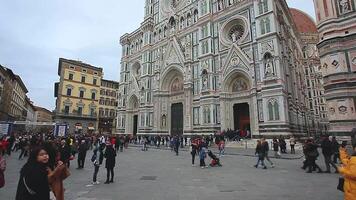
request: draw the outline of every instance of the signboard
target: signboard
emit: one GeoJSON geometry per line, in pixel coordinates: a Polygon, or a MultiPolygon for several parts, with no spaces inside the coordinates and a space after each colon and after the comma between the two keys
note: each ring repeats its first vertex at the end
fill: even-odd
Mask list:
{"type": "Polygon", "coordinates": [[[13,124],[5,122],[0,122],[0,135],[7,135],[9,134],[11,130],[11,125],[13,124]]]}
{"type": "Polygon", "coordinates": [[[68,125],[64,124],[56,124],[55,127],[54,136],[59,137],[65,137],[67,134],[68,125]]]}

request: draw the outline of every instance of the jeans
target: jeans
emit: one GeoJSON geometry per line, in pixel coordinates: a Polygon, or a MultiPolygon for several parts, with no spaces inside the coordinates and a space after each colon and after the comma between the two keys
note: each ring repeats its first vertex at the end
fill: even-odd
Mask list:
{"type": "Polygon", "coordinates": [[[24,150],[22,147],[21,152],[19,156],[19,160],[20,159],[24,156],[25,152],[25,148],[24,150]]]}
{"type": "Polygon", "coordinates": [[[206,166],[205,161],[204,159],[200,159],[200,167],[205,167],[206,166]]]}
{"type": "Polygon", "coordinates": [[[264,163],[264,160],[260,158],[259,157],[256,165],[255,164],[256,168],[260,165],[259,164],[260,162],[262,167],[266,167],[264,163]]]}
{"type": "Polygon", "coordinates": [[[95,165],[94,168],[95,168],[94,171],[93,178],[93,182],[96,182],[97,180],[97,176],[99,169],[100,166],[99,165],[95,165]]]}
{"type": "Polygon", "coordinates": [[[224,148],[220,148],[219,152],[219,156],[224,155],[225,149],[224,148]]]}

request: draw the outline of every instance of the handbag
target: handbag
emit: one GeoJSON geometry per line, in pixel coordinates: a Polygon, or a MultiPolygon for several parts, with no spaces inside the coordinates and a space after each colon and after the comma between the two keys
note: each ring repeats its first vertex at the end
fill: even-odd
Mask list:
{"type": "Polygon", "coordinates": [[[337,187],[338,190],[344,192],[344,183],[345,179],[343,177],[339,177],[339,181],[337,187]]]}

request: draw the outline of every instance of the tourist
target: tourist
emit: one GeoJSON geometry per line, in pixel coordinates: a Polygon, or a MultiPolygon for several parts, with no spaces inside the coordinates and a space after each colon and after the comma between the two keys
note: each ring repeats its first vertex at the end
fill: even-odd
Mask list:
{"type": "Polygon", "coordinates": [[[344,143],[341,147],[339,152],[340,154],[340,159],[343,165],[337,169],[344,178],[344,199],[347,200],[355,200],[356,198],[356,147],[356,141],[352,141],[352,144],[353,152],[352,156],[349,156],[346,149],[346,144],[344,143]]]}
{"type": "Polygon", "coordinates": [[[205,161],[206,155],[206,150],[205,146],[201,146],[203,147],[201,148],[199,154],[200,162],[200,166],[202,169],[206,167],[205,161]]]}
{"type": "Polygon", "coordinates": [[[192,158],[192,166],[195,166],[195,157],[197,153],[198,147],[198,145],[194,139],[191,144],[191,151],[190,151],[192,158]]]}
{"type": "Polygon", "coordinates": [[[21,151],[18,159],[21,160],[25,154],[26,148],[25,150],[26,146],[27,142],[26,142],[25,138],[21,138],[18,144],[18,149],[20,149],[20,151],[21,151]]]}
{"type": "Polygon", "coordinates": [[[325,173],[331,173],[330,169],[330,165],[332,165],[334,167],[335,171],[336,174],[337,172],[337,168],[335,164],[331,161],[331,158],[333,154],[333,148],[331,140],[332,142],[332,136],[328,136],[330,137],[325,137],[321,144],[322,152],[323,154],[326,167],[326,169],[325,173]]]}
{"type": "Polygon", "coordinates": [[[110,142],[107,142],[106,144],[106,148],[104,156],[106,159],[105,167],[107,170],[107,178],[105,184],[113,183],[114,181],[114,172],[115,162],[116,153],[112,146],[110,142]],[[110,181],[109,179],[110,177],[110,181]]]}
{"type": "Polygon", "coordinates": [[[336,138],[334,135],[332,138],[331,144],[332,142],[332,150],[333,156],[332,160],[334,164],[337,164],[339,159],[340,159],[339,151],[340,145],[336,139],[336,138]]]}
{"type": "Polygon", "coordinates": [[[177,157],[179,153],[180,139],[177,134],[174,138],[173,142],[174,150],[176,154],[177,157]]]}
{"type": "Polygon", "coordinates": [[[93,152],[93,157],[92,155],[91,161],[93,162],[94,168],[93,179],[93,183],[91,184],[96,185],[100,184],[99,183],[99,181],[97,181],[97,175],[99,171],[100,165],[99,160],[97,155],[98,149],[98,147],[96,147],[93,152]]]}
{"type": "Polygon", "coordinates": [[[266,142],[265,138],[262,138],[261,145],[262,143],[262,148],[265,152],[265,156],[266,160],[270,163],[271,167],[274,168],[274,164],[273,163],[270,159],[268,154],[269,150],[269,145],[267,141],[266,142]]]}
{"type": "MultiPolygon", "coordinates": [[[[46,151],[42,148],[38,147],[34,147],[31,152],[28,160],[21,170],[17,190],[16,196],[16,200],[50,200],[50,189],[49,185],[48,176],[47,165],[49,157],[46,151]]],[[[63,164],[61,161],[59,164],[63,164]]]]}
{"type": "Polygon", "coordinates": [[[304,167],[308,169],[307,173],[311,173],[316,169],[318,169],[318,173],[322,173],[322,172],[321,168],[317,165],[315,161],[316,161],[318,156],[319,156],[318,148],[318,144],[317,146],[312,139],[308,139],[305,146],[305,153],[306,159],[305,164],[307,165],[304,167]]]}
{"type": "Polygon", "coordinates": [[[78,163],[78,168],[76,169],[83,169],[84,167],[84,166],[86,155],[88,149],[87,142],[86,144],[85,140],[81,140],[80,144],[78,148],[78,157],[77,161],[78,163]]]}
{"type": "Polygon", "coordinates": [[[279,152],[279,144],[276,138],[273,139],[273,145],[274,155],[277,159],[278,158],[280,157],[279,152]]]}
{"type": "Polygon", "coordinates": [[[256,150],[255,151],[255,156],[256,154],[258,158],[257,163],[258,164],[254,165],[255,168],[259,168],[258,167],[261,162],[261,167],[262,165],[263,169],[267,169],[267,168],[264,163],[265,153],[266,153],[264,148],[263,150],[263,148],[262,144],[260,140],[257,140],[256,150]]]}
{"type": "Polygon", "coordinates": [[[3,157],[1,153],[0,154],[0,188],[4,187],[5,183],[5,177],[4,173],[6,169],[6,161],[4,157],[3,157]]]}
{"type": "Polygon", "coordinates": [[[66,167],[70,167],[70,160],[71,154],[71,150],[69,146],[65,140],[63,140],[65,139],[61,140],[61,145],[59,149],[60,155],[60,160],[68,166],[66,167]]]}
{"type": "Polygon", "coordinates": [[[224,139],[223,139],[219,141],[218,145],[219,153],[219,157],[220,157],[224,156],[225,150],[225,143],[224,139]]]}
{"type": "Polygon", "coordinates": [[[291,137],[290,140],[291,154],[295,154],[295,148],[296,142],[294,137],[291,137]]]}

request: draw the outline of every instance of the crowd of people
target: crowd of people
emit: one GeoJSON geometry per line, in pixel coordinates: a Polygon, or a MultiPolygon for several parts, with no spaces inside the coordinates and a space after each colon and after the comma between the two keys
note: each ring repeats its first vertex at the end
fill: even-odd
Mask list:
{"type": "MultiPolygon", "coordinates": [[[[57,200],[64,199],[64,191],[63,182],[70,174],[70,169],[71,163],[75,158],[77,161],[77,169],[80,170],[84,168],[88,150],[92,150],[91,159],[93,170],[92,184],[95,185],[99,184],[98,177],[98,173],[105,160],[106,176],[106,180],[103,184],[109,184],[114,182],[114,170],[116,163],[116,158],[118,151],[122,152],[130,144],[142,145],[142,150],[147,151],[149,146],[153,146],[157,148],[164,147],[169,147],[178,157],[179,153],[179,149],[189,146],[190,150],[192,166],[196,165],[196,157],[199,157],[199,167],[203,168],[210,167],[222,166],[221,159],[224,155],[225,151],[225,141],[229,139],[226,134],[221,134],[205,136],[197,136],[190,138],[182,136],[118,136],[114,137],[99,135],[84,135],[61,138],[43,134],[34,135],[28,134],[17,135],[6,136],[0,139],[0,188],[5,185],[4,173],[6,169],[6,162],[3,155],[11,156],[12,152],[19,151],[18,158],[20,160],[27,158],[27,163],[21,168],[16,196],[16,200],[47,200],[54,196],[57,200]],[[218,156],[213,153],[209,148],[215,144],[218,150],[218,156]],[[206,159],[210,157],[210,162],[207,166],[206,159]]],[[[331,173],[331,167],[335,168],[333,172],[342,174],[344,178],[345,199],[349,198],[355,193],[351,186],[355,185],[356,167],[356,141],[354,132],[352,143],[354,152],[352,156],[348,155],[346,149],[346,143],[339,144],[335,137],[330,136],[326,136],[317,142],[311,138],[306,139],[303,143],[303,151],[305,158],[302,168],[308,173],[315,171],[319,173],[331,173]],[[319,152],[323,155],[326,170],[323,171],[316,161],[320,155],[319,152]],[[338,167],[339,162],[343,164],[338,167]]],[[[274,138],[270,143],[264,138],[257,141],[255,152],[257,159],[257,163],[253,166],[257,168],[267,169],[265,159],[270,165],[273,169],[274,164],[271,160],[268,153],[271,147],[275,153],[274,156],[279,159],[282,154],[287,153],[287,141],[282,137],[278,138],[274,138]]],[[[295,147],[297,140],[293,137],[289,139],[291,155],[295,153],[295,147]]]]}

